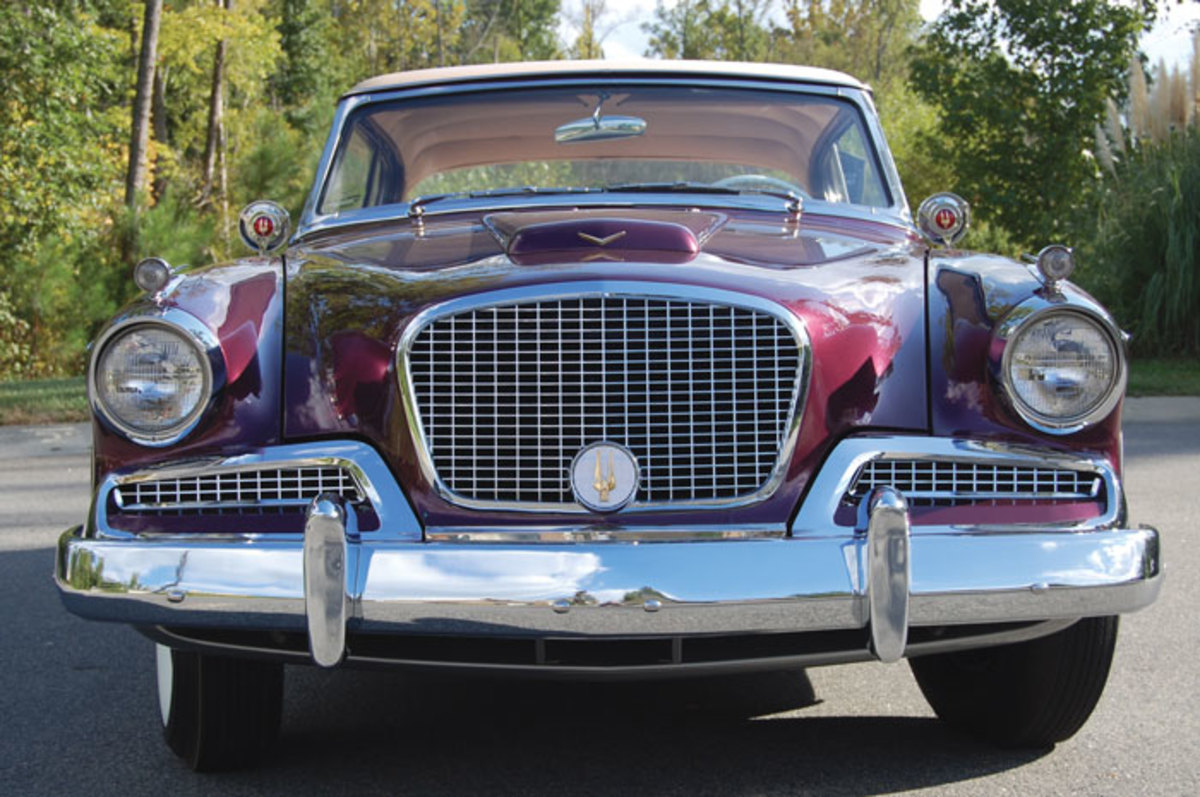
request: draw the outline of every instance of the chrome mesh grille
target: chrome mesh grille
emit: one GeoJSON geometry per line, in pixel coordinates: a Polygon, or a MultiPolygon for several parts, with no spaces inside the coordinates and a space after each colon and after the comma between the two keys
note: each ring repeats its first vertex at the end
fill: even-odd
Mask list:
{"type": "Polygon", "coordinates": [[[1098,497],[1102,488],[1101,478],[1098,473],[1049,467],[989,464],[970,461],[938,460],[901,460],[877,459],[862,465],[845,498],[856,503],[878,486],[893,486],[912,503],[949,504],[968,501],[1077,500],[1090,500],[1098,497]]]}
{"type": "Polygon", "coordinates": [[[121,510],[133,512],[190,509],[209,509],[216,510],[249,507],[272,507],[305,506],[321,493],[332,493],[340,495],[350,502],[362,501],[362,491],[349,471],[339,466],[307,466],[254,470],[244,470],[126,483],[115,489],[115,498],[121,510]]]}
{"type": "Polygon", "coordinates": [[[408,350],[408,368],[429,457],[442,483],[458,498],[490,504],[573,504],[568,469],[582,447],[601,440],[624,444],[638,459],[641,477],[637,503],[668,504],[734,499],[758,493],[770,481],[788,434],[798,392],[802,356],[796,334],[774,315],[757,310],[687,299],[606,295],[544,300],[477,308],[435,319],[417,333],[408,350]]]}

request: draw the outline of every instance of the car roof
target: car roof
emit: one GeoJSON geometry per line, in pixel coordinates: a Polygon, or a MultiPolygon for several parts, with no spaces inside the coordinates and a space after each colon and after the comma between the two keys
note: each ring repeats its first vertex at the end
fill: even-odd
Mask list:
{"type": "Polygon", "coordinates": [[[631,59],[627,60],[570,60],[469,65],[417,70],[382,75],[360,82],[343,96],[349,96],[432,85],[483,83],[518,78],[595,77],[719,77],[829,85],[856,89],[867,90],[865,85],[849,75],[829,69],[779,64],[676,60],[631,59]]]}

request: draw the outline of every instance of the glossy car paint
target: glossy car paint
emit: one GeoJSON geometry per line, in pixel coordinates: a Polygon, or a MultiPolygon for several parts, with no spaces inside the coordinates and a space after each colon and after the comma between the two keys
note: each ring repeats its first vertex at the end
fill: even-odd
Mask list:
{"type": "MultiPolygon", "coordinates": [[[[932,432],[936,435],[959,436],[1041,445],[1064,450],[1087,451],[1104,455],[1120,474],[1120,407],[1102,421],[1080,432],[1063,436],[1044,434],[1032,429],[1006,404],[999,384],[989,375],[989,357],[998,359],[1000,352],[993,352],[993,333],[1018,305],[1045,290],[1032,269],[1001,257],[939,249],[931,253],[929,272],[929,359],[932,432]]],[[[1108,315],[1091,297],[1074,286],[1064,285],[1063,301],[1103,318],[1108,315]]]]}
{"type": "Polygon", "coordinates": [[[131,442],[98,419],[94,421],[94,476],[97,482],[113,470],[143,467],[156,462],[229,454],[282,441],[280,411],[283,398],[280,383],[282,344],[283,312],[282,259],[248,258],[238,262],[185,271],[158,296],[139,299],[112,322],[117,324],[134,312],[166,306],[192,315],[216,334],[225,363],[226,383],[194,431],[181,442],[166,449],[147,448],[131,442]]]}
{"type": "MultiPolygon", "coordinates": [[[[709,523],[787,523],[816,467],[835,441],[861,427],[927,430],[923,289],[924,249],[902,226],[883,224],[847,225],[837,218],[808,215],[797,228],[781,212],[725,216],[688,263],[663,262],[643,257],[649,244],[641,244],[626,261],[621,250],[594,245],[540,265],[523,265],[503,252],[514,242],[528,241],[528,232],[506,214],[507,236],[494,236],[497,225],[484,217],[457,216],[426,222],[418,233],[403,219],[394,225],[315,239],[289,253],[285,434],[290,440],[352,435],[379,446],[426,525],[456,527],[515,521],[522,513],[466,510],[442,500],[422,477],[395,370],[397,343],[412,318],[427,308],[461,296],[526,286],[585,281],[643,281],[732,291],[777,302],[803,320],[809,334],[815,362],[796,449],[781,489],[758,505],[712,512],[669,511],[583,519],[612,527],[693,522],[702,514],[709,523]]],[[[669,251],[688,239],[657,210],[653,223],[639,218],[639,209],[629,208],[616,218],[641,234],[659,224],[669,251]]],[[[575,210],[562,210],[557,221],[543,208],[538,210],[535,230],[586,231],[575,210]]],[[[613,234],[613,212],[607,210],[589,234],[599,237],[613,234]]],[[[579,522],[580,516],[538,515],[536,523],[579,522]]],[[[549,237],[556,251],[562,252],[558,238],[549,237]]]]}

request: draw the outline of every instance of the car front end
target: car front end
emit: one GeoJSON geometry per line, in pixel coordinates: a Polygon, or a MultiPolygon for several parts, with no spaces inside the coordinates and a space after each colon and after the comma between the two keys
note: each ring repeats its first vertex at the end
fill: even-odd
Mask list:
{"type": "MultiPolygon", "coordinates": [[[[84,617],[133,624],[189,666],[220,660],[449,668],[595,678],[663,676],[907,658],[944,665],[961,652],[1011,651],[1096,627],[1115,638],[1115,616],[1151,604],[1163,579],[1156,531],[1128,526],[1121,482],[1120,402],[1125,382],[1124,337],[1105,310],[1079,289],[1018,262],[931,246],[913,225],[867,89],[849,78],[817,70],[682,63],[672,66],[569,64],[438,70],[370,81],[343,98],[309,204],[285,251],[170,275],[104,330],[94,349],[90,386],[95,414],[94,502],[86,522],[61,537],[56,575],[66,606],[84,617]]],[[[182,724],[177,687],[162,715],[171,745],[201,768],[239,759],[200,751],[182,724]]],[[[1092,709],[1083,714],[995,735],[1003,743],[1043,743],[1070,735],[1092,709]]],[[[250,231],[276,233],[280,216],[250,231]]]]}

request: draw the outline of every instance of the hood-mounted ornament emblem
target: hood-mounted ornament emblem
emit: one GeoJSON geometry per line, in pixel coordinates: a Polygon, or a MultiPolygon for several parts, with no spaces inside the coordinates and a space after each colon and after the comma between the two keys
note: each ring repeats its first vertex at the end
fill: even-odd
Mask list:
{"type": "Polygon", "coordinates": [[[601,248],[626,236],[628,232],[627,230],[621,230],[606,236],[595,236],[581,231],[577,233],[578,237],[586,242],[595,244],[601,248]]]}
{"type": "Polygon", "coordinates": [[[932,242],[944,246],[952,246],[961,240],[967,233],[970,223],[970,205],[958,195],[948,192],[943,192],[931,196],[922,202],[918,210],[918,224],[925,237],[932,242]]]}
{"type": "Polygon", "coordinates": [[[247,205],[239,214],[239,234],[247,247],[261,255],[273,252],[281,248],[286,242],[290,234],[290,215],[287,210],[275,202],[260,200],[247,205]]]}

